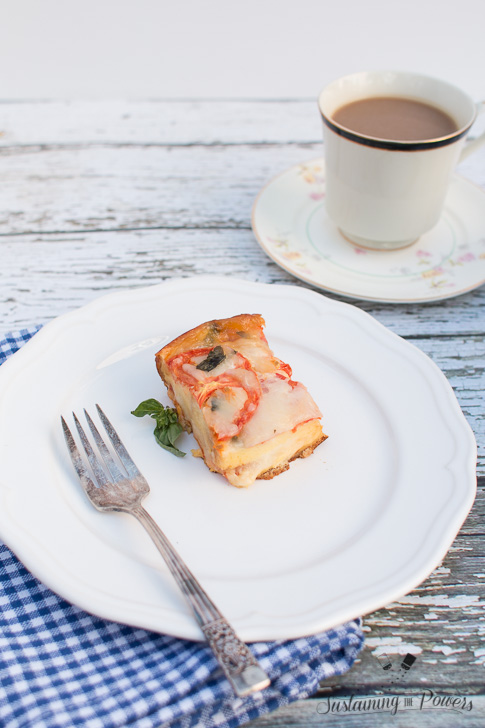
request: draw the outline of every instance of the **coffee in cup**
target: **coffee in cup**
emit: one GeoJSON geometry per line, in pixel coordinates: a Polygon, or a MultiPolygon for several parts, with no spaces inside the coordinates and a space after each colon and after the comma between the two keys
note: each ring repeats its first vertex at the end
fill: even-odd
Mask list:
{"type": "Polygon", "coordinates": [[[329,216],[345,237],[361,246],[374,249],[397,249],[411,244],[438,222],[452,173],[462,154],[466,136],[476,117],[478,107],[465,93],[449,83],[418,74],[402,72],[363,72],[344,77],[328,85],[320,94],[319,103],[324,129],[326,176],[326,207],[329,216]]]}

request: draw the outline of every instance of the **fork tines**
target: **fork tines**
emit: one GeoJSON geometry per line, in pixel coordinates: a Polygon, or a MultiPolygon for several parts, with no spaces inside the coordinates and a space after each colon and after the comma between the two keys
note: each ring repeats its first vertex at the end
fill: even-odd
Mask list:
{"type": "MultiPolygon", "coordinates": [[[[130,478],[142,475],[122,443],[115,429],[99,405],[96,404],[98,414],[116,453],[130,478]]],[[[112,456],[97,428],[88,412],[84,409],[85,417],[97,447],[102,457],[112,481],[117,482],[126,478],[126,474],[122,472],[112,456]]],[[[89,463],[98,485],[103,486],[111,482],[107,477],[76,414],[73,411],[73,418],[89,463]]],[[[88,481],[95,487],[85,466],[73,436],[64,418],[61,415],[61,420],[65,438],[74,467],[85,488],[88,481]]]]}

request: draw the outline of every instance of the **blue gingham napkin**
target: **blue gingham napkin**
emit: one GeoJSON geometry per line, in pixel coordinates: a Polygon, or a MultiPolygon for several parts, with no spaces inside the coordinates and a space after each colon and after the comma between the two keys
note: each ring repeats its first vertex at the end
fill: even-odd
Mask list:
{"type": "MultiPolygon", "coordinates": [[[[4,728],[63,728],[83,726],[87,728],[111,728],[129,726],[146,728],[233,728],[287,704],[314,694],[320,681],[349,669],[363,645],[363,637],[359,620],[313,636],[289,641],[259,642],[251,645],[251,649],[272,680],[270,688],[242,699],[236,698],[207,646],[101,619],[85,612],[56,595],[29,573],[6,546],[0,543],[0,725],[4,728]]],[[[0,341],[0,364],[21,347],[41,327],[34,327],[10,334],[0,341]]]]}

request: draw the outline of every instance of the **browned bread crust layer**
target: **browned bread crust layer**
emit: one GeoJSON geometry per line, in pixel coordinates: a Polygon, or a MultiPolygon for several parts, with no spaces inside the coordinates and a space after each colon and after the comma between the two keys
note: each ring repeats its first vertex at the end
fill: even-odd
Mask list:
{"type": "Polygon", "coordinates": [[[285,463],[270,469],[265,472],[258,475],[257,479],[269,480],[283,472],[289,469],[289,463],[299,458],[305,458],[311,455],[317,446],[327,439],[328,435],[322,433],[321,437],[317,439],[311,444],[301,449],[296,453],[285,463]]]}

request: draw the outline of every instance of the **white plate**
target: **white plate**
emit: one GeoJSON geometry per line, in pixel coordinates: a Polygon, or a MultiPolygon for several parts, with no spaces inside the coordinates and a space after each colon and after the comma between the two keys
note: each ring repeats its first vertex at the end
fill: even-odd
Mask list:
{"type": "Polygon", "coordinates": [[[291,168],[273,179],[260,193],[254,204],[252,220],[253,231],[263,250],[280,266],[297,277],[319,288],[357,299],[397,303],[435,301],[457,296],[485,283],[485,192],[464,178],[453,176],[442,217],[438,224],[411,246],[397,251],[373,251],[362,248],[346,240],[327,216],[324,203],[325,189],[325,171],[323,158],[291,168]]]}
{"type": "MultiPolygon", "coordinates": [[[[223,612],[246,640],[291,638],[319,631],[383,606],[417,586],[442,559],[472,505],[475,492],[475,442],[448,382],[431,360],[358,309],[299,287],[257,284],[217,276],[178,280],[153,287],[107,295],[50,323],[0,368],[0,534],[28,568],[53,590],[79,606],[103,617],[195,640],[201,637],[161,558],[139,524],[127,514],[100,514],[86,501],[67,454],[59,417],[100,402],[152,487],[145,504],[223,612]],[[203,321],[245,312],[260,312],[267,321],[267,337],[276,354],[293,366],[294,377],[306,384],[323,412],[324,429],[330,437],[310,458],[293,462],[291,469],[270,481],[258,481],[247,490],[234,488],[191,455],[179,460],[156,445],[150,418],[136,419],[129,413],[143,399],[153,397],[169,402],[154,366],[154,355],[163,343],[203,321]]],[[[179,446],[188,452],[195,443],[184,434],[179,446]]]]}

